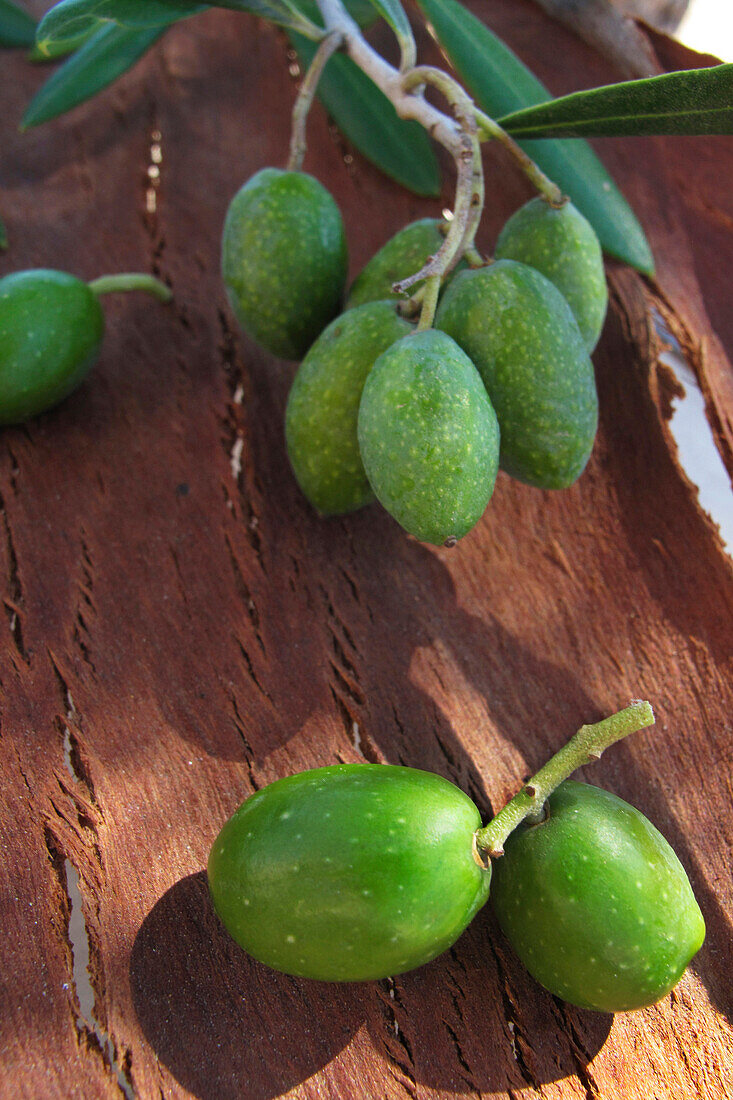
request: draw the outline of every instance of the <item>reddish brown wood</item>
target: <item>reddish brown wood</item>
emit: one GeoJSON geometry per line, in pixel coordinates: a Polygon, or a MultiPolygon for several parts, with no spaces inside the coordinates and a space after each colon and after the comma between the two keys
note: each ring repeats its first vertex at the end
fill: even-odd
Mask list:
{"type": "MultiPolygon", "coordinates": [[[[678,465],[668,426],[669,380],[658,368],[650,307],[661,308],[699,372],[722,445],[733,440],[728,289],[733,253],[730,141],[606,140],[598,149],[640,213],[660,264],[656,283],[612,265],[613,306],[596,359],[602,405],[601,432],[590,467],[578,485],[562,494],[539,493],[501,477],[487,517],[455,551],[429,549],[410,540],[377,508],[326,522],[311,513],[292,480],[282,442],[282,414],[292,369],[256,349],[232,324],[218,275],[218,239],[227,202],[244,178],[285,158],[294,89],[281,34],[249,17],[213,11],[175,28],[140,66],[106,95],[59,122],[21,137],[14,130],[23,106],[46,75],[17,56],[4,63],[2,210],[12,243],[1,270],[54,265],[88,277],[126,268],[156,270],[174,286],[173,307],[136,297],[108,299],[105,354],[87,383],[59,409],[0,438],[0,566],[4,598],[0,903],[5,947],[0,1024],[0,1094],[47,1098],[119,1096],[119,1079],[78,1010],[68,930],[67,859],[78,870],[91,949],[96,1019],[138,1097],[417,1097],[462,1095],[657,1100],[731,1096],[731,672],[733,591],[729,558],[678,465]],[[448,955],[392,982],[323,986],[278,976],[249,960],[224,936],[211,911],[202,874],[210,842],[229,813],[257,786],[304,767],[366,757],[434,769],[464,786],[484,809],[497,806],[576,728],[639,695],[653,700],[659,724],[606,755],[588,776],[642,808],[674,844],[691,876],[708,924],[708,941],[676,991],[651,1010],[612,1018],[575,1010],[546,995],[522,970],[486,909],[448,955]],[[163,155],[155,212],[146,209],[150,146],[159,130],[163,155]]],[[[441,208],[400,191],[347,149],[315,109],[306,166],[330,186],[346,216],[354,272],[383,240],[408,220],[441,208]]],[[[614,78],[607,66],[525,0],[476,0],[474,6],[558,93],[614,78]]],[[[488,151],[485,246],[527,192],[511,167],[488,151]]]]}

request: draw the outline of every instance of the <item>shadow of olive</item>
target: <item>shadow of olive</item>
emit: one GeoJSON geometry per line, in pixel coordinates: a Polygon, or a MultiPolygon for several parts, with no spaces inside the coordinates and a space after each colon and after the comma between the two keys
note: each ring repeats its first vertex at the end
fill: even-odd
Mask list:
{"type": "Polygon", "coordinates": [[[161,897],[143,922],[133,945],[130,968],[133,1002],[141,1027],[157,1056],[183,1087],[201,1100],[270,1100],[308,1078],[333,1059],[348,1043],[365,1019],[365,1002],[373,998],[368,986],[309,982],[279,974],[255,962],[230,939],[217,918],[210,901],[204,871],[180,880],[161,897]]]}
{"type": "Polygon", "coordinates": [[[572,1076],[595,1055],[609,1033],[612,1017],[566,1009],[539,988],[505,948],[488,910],[484,910],[450,951],[425,967],[387,981],[349,984],[323,983],[287,977],[255,962],[227,936],[210,903],[205,872],[185,877],[166,892],[149,913],[135,938],[130,965],[134,1006],[144,1034],[158,1057],[180,1084],[200,1100],[271,1100],[314,1075],[336,1057],[365,1023],[375,1052],[377,1076],[396,1068],[407,1078],[436,1089],[504,1091],[572,1076]]]}
{"type": "Polygon", "coordinates": [[[488,907],[484,908],[451,950],[424,967],[378,984],[382,1018],[380,1027],[372,1017],[367,1021],[373,1043],[412,1080],[431,1089],[454,1092],[510,1093],[576,1076],[583,1080],[585,1069],[605,1043],[613,1022],[612,1015],[582,1011],[565,1004],[544,991],[528,974],[505,941],[488,907]]]}

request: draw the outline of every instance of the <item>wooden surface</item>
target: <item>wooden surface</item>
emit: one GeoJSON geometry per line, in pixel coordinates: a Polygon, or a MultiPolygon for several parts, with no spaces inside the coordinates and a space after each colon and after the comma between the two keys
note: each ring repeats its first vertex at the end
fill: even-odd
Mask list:
{"type": "MultiPolygon", "coordinates": [[[[657,284],[611,264],[612,309],[595,358],[602,410],[599,439],[587,473],[569,492],[543,494],[500,477],[489,512],[454,551],[419,546],[375,506],[347,519],[319,520],[298,493],[283,450],[282,415],[292,369],[256,349],[234,326],[219,282],[218,237],[229,197],[254,170],[285,160],[294,88],[282,35],[249,17],[213,12],[181,25],[112,92],[61,121],[21,137],[15,130],[22,108],[46,74],[17,56],[3,58],[2,211],[12,242],[0,270],[55,266],[89,277],[127,268],[156,271],[175,289],[172,308],[135,295],[105,300],[108,331],[102,360],[83,387],[57,410],[0,438],[0,573],[3,582],[0,909],[4,946],[0,999],[0,1095],[31,1098],[176,1097],[419,1098],[456,1095],[665,1100],[733,1095],[731,1016],[731,748],[733,605],[730,562],[679,466],[667,422],[672,382],[658,362],[651,307],[660,309],[700,377],[719,442],[733,471],[732,145],[729,139],[606,141],[598,148],[642,218],[659,264],[657,284]],[[485,811],[499,807],[574,729],[642,695],[653,701],[659,724],[609,753],[587,776],[640,807],[672,842],[689,873],[709,927],[706,944],[675,992],[650,1010],[613,1017],[576,1010],[543,993],[515,959],[487,907],[447,956],[396,980],[339,987],[281,977],[251,961],[227,939],[212,913],[202,872],[211,842],[225,819],[254,788],[305,767],[366,758],[431,768],[463,786],[485,811]],[[91,957],[94,1016],[79,1009],[69,931],[73,869],[78,873],[91,957]],[[148,169],[157,131],[163,155],[153,212],[148,169]]],[[[345,213],[353,271],[405,221],[441,209],[393,187],[345,146],[316,109],[306,165],[330,187],[345,213]]],[[[558,93],[614,78],[605,64],[525,0],[478,0],[473,4],[558,93]]],[[[484,247],[528,191],[505,160],[488,151],[484,247]]],[[[696,63],[660,38],[654,41],[665,65],[696,63]]],[[[424,37],[421,56],[437,57],[424,37]]]]}

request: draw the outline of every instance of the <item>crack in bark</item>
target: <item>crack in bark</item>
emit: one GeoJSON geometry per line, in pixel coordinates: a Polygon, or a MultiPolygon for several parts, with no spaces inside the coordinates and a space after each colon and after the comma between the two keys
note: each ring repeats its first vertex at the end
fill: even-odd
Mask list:
{"type": "Polygon", "coordinates": [[[489,950],[494,959],[496,965],[505,1018],[507,1023],[508,1036],[515,1062],[527,1086],[540,1092],[540,1086],[526,1061],[522,1047],[523,1042],[531,1050],[531,1045],[526,1040],[520,1023],[518,1010],[510,993],[510,986],[507,974],[500,957],[490,938],[487,935],[486,942],[489,950]]]}
{"type": "Polygon", "coordinates": [[[91,656],[91,650],[87,640],[90,638],[90,633],[82,613],[79,609],[76,614],[75,624],[73,634],[73,639],[79,650],[85,663],[88,665],[92,673],[96,675],[96,668],[93,660],[91,656]]]}
{"type": "Polygon", "coordinates": [[[254,791],[260,790],[262,785],[258,781],[254,773],[254,765],[255,755],[246,734],[244,723],[239,708],[236,697],[233,693],[230,693],[230,700],[232,705],[234,726],[242,742],[244,750],[245,762],[248,772],[250,782],[254,791]]]}
{"type": "Polygon", "coordinates": [[[8,578],[10,597],[4,601],[8,615],[10,632],[17,650],[21,658],[26,665],[30,666],[30,659],[25,647],[22,622],[22,611],[24,599],[22,583],[20,577],[18,559],[11,527],[3,496],[0,493],[0,514],[2,518],[8,562],[8,578]]]}
{"type": "Polygon", "coordinates": [[[397,1017],[396,1006],[402,1007],[402,1003],[398,996],[397,988],[393,977],[374,983],[381,1014],[387,1029],[386,1035],[379,1035],[378,1040],[383,1052],[391,1066],[399,1072],[394,1075],[396,1080],[411,1097],[415,1097],[417,1093],[413,1055],[411,1045],[400,1026],[397,1017]]]}
{"type": "Polygon", "coordinates": [[[270,694],[260,681],[255,670],[252,660],[244,645],[239,637],[235,637],[239,649],[247,669],[250,678],[258,690],[267,700],[271,702],[271,698],[270,694]]]}
{"type": "Polygon", "coordinates": [[[18,461],[10,445],[8,445],[7,449],[11,464],[9,479],[10,485],[14,496],[17,496],[19,491],[17,483],[20,470],[18,461]]]}
{"type": "Polygon", "coordinates": [[[464,1072],[459,1075],[471,1091],[474,1096],[480,1097],[481,1093],[473,1078],[473,1074],[470,1066],[463,1053],[457,1034],[447,1021],[444,1018],[442,1022],[452,1042],[459,1062],[464,1072]]]}
{"type": "Polygon", "coordinates": [[[356,752],[369,762],[374,763],[384,763],[384,759],[363,728],[357,717],[352,713],[347,702],[341,695],[334,685],[330,684],[329,689],[341,717],[346,735],[356,752]]]}
{"type": "Polygon", "coordinates": [[[253,627],[256,639],[262,651],[266,656],[266,648],[263,641],[260,628],[260,614],[243,574],[228,534],[225,534],[225,540],[228,551],[237,590],[247,611],[248,616],[253,627]]]}
{"type": "MultiPolygon", "coordinates": [[[[224,446],[232,468],[232,474],[245,515],[245,534],[261,569],[266,575],[267,569],[264,561],[262,539],[259,529],[260,517],[245,483],[242,457],[245,451],[245,430],[240,411],[242,405],[243,379],[242,365],[239,359],[236,335],[224,310],[219,308],[217,312],[221,335],[218,348],[231,398],[227,413],[223,420],[225,431],[224,446]]],[[[255,474],[254,479],[255,490],[260,491],[255,474]]]]}
{"type": "Polygon", "coordinates": [[[126,1100],[134,1100],[136,1095],[131,1078],[132,1055],[128,1048],[119,1059],[119,1049],[114,1037],[97,1014],[97,1005],[105,1003],[95,984],[101,973],[99,966],[101,953],[91,935],[84,915],[82,887],[83,879],[77,867],[53,830],[47,825],[44,831],[45,844],[60,892],[58,899],[62,927],[55,922],[59,936],[62,940],[69,980],[64,986],[79,1046],[100,1059],[105,1071],[126,1100]],[[92,955],[96,965],[91,965],[92,955]]]}
{"type": "Polygon", "coordinates": [[[85,788],[92,806],[98,811],[97,799],[89,761],[85,754],[81,737],[81,719],[72,697],[69,686],[52,652],[48,650],[48,656],[60,693],[64,714],[56,716],[56,725],[62,737],[66,770],[74,781],[85,788]]]}
{"type": "Polygon", "coordinates": [[[339,566],[339,571],[347,584],[354,600],[357,604],[361,605],[361,600],[356,582],[343,566],[339,566]]]}
{"type": "Polygon", "coordinates": [[[587,1100],[599,1100],[601,1093],[589,1067],[592,1057],[585,1048],[567,1007],[559,998],[554,997],[553,999],[558,1009],[570,1042],[570,1051],[576,1066],[577,1075],[582,1086],[585,1090],[587,1100]]]}

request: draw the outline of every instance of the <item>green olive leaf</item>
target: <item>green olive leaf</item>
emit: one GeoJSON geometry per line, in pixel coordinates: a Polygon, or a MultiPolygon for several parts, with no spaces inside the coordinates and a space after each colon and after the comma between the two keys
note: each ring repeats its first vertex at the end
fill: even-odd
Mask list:
{"type": "Polygon", "coordinates": [[[51,8],[39,25],[36,38],[40,50],[44,53],[52,42],[65,41],[85,32],[97,20],[112,22],[128,28],[142,29],[164,26],[203,11],[213,6],[251,13],[291,28],[316,39],[322,37],[322,29],[317,27],[300,12],[293,0],[224,0],[215,4],[199,3],[194,0],[62,0],[51,8]]]}
{"type": "Polygon", "coordinates": [[[133,29],[105,23],[53,74],[32,99],[22,119],[21,129],[25,130],[59,116],[90,98],[134,65],[164,32],[167,28],[159,26],[143,29],[133,29]]]}
{"type": "Polygon", "coordinates": [[[400,0],[371,0],[374,7],[391,27],[397,38],[403,60],[403,67],[409,67],[415,64],[415,42],[410,24],[400,0]]]}
{"type": "Polygon", "coordinates": [[[88,32],[101,21],[110,22],[131,28],[144,29],[163,26],[206,9],[210,5],[184,0],[62,0],[48,11],[38,26],[36,40],[39,49],[43,54],[51,43],[66,42],[88,32]]]}
{"type": "MultiPolygon", "coordinates": [[[[365,29],[375,24],[378,20],[379,16],[371,0],[341,0],[348,13],[355,21],[361,29],[365,29]]],[[[293,5],[297,10],[320,28],[323,26],[323,18],[315,0],[293,0],[293,5]]]]}
{"type": "MultiPolygon", "coordinates": [[[[551,99],[550,93],[508,47],[456,0],[416,0],[453,66],[481,108],[494,117],[498,118],[551,99]]],[[[591,148],[586,142],[554,139],[527,141],[519,141],[523,149],[572,200],[593,226],[605,251],[645,273],[653,275],[654,263],[646,237],[632,210],[591,148]]]]}
{"type": "MultiPolygon", "coordinates": [[[[418,123],[400,119],[391,103],[369,78],[345,54],[335,54],[328,62],[318,85],[318,95],[327,111],[344,135],[369,160],[388,176],[418,195],[434,197],[440,193],[440,173],[434,151],[426,133],[418,123]]],[[[315,52],[315,44],[293,33],[291,38],[303,65],[309,65],[315,52]]]]}
{"type": "Polygon", "coordinates": [[[6,228],[4,223],[0,218],[0,251],[5,251],[8,247],[8,240],[6,228]]]}
{"type": "Polygon", "coordinates": [[[44,63],[60,59],[74,52],[93,36],[100,27],[104,25],[99,19],[90,22],[87,29],[74,37],[67,39],[50,41],[46,43],[43,50],[36,43],[27,56],[31,62],[44,63]]]}
{"type": "Polygon", "coordinates": [[[515,137],[541,138],[546,137],[668,135],[728,135],[733,133],[733,64],[722,64],[711,68],[687,70],[600,87],[567,95],[542,105],[511,113],[500,120],[502,126],[515,137]]]}
{"type": "Polygon", "coordinates": [[[32,46],[35,40],[36,28],[35,20],[24,10],[10,0],[0,0],[0,47],[25,47],[32,46]]]}

